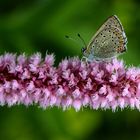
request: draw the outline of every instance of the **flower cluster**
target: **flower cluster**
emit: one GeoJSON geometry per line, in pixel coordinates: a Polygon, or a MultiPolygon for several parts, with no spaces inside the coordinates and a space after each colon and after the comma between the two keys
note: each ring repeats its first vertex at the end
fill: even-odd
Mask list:
{"type": "Polygon", "coordinates": [[[118,107],[122,109],[126,107],[129,107],[133,109],[136,108],[140,111],[140,69],[135,67],[126,68],[122,61],[114,59],[110,62],[96,61],[90,62],[86,62],[82,61],[78,58],[72,58],[63,60],[56,68],[54,65],[54,56],[47,54],[44,60],[42,58],[40,52],[28,57],[23,54],[18,56],[11,54],[6,53],[6,54],[0,56],[0,105],[6,105],[11,106],[16,104],[20,104],[29,105],[34,103],[44,108],[56,106],[61,107],[65,110],[70,107],[74,107],[77,112],[81,107],[85,107],[87,106],[93,109],[112,109],[114,112],[118,107]]]}

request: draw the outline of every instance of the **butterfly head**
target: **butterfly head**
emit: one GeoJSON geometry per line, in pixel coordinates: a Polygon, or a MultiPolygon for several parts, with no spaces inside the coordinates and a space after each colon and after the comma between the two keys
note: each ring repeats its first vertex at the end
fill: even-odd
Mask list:
{"type": "Polygon", "coordinates": [[[84,55],[86,51],[86,48],[84,47],[82,47],[81,51],[84,55]]]}
{"type": "Polygon", "coordinates": [[[87,58],[85,59],[89,61],[95,60],[94,59],[93,51],[92,53],[87,47],[83,47],[81,50],[83,55],[83,58],[87,58]]]}
{"type": "Polygon", "coordinates": [[[84,57],[88,57],[89,53],[87,51],[87,47],[82,47],[81,51],[84,57]]]}

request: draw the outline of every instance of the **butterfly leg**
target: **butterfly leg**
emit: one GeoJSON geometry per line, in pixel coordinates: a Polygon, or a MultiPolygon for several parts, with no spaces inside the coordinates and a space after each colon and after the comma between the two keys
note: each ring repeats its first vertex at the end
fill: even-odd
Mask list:
{"type": "Polygon", "coordinates": [[[86,61],[87,63],[88,59],[88,58],[84,56],[81,58],[81,61],[86,61]]]}

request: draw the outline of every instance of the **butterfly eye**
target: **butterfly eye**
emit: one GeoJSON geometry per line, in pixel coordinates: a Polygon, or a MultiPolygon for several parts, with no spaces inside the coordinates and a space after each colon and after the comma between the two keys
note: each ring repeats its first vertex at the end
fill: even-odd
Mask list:
{"type": "Polygon", "coordinates": [[[83,53],[86,51],[86,48],[83,47],[81,50],[83,53]]]}

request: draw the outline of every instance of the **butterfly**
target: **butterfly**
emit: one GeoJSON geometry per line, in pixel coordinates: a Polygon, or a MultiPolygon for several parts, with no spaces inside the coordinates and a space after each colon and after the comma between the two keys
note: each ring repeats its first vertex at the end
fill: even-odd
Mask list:
{"type": "Polygon", "coordinates": [[[116,57],[121,54],[125,52],[126,52],[127,48],[127,38],[124,31],[123,27],[119,19],[116,15],[112,15],[114,16],[109,17],[102,25],[95,34],[92,38],[89,43],[86,47],[82,48],[83,57],[87,59],[86,60],[90,61],[97,60],[101,61],[104,60],[110,60],[115,57],[116,57]]]}

